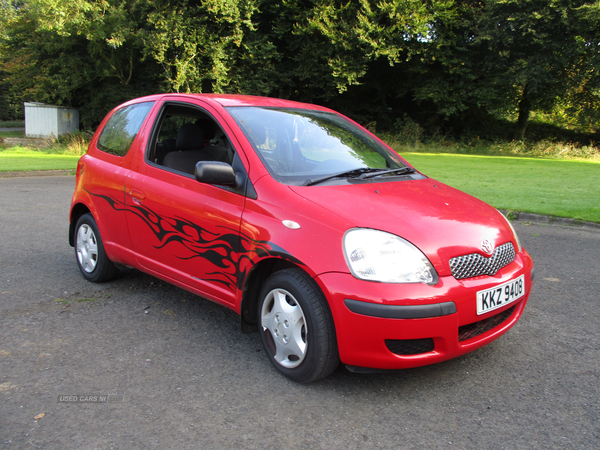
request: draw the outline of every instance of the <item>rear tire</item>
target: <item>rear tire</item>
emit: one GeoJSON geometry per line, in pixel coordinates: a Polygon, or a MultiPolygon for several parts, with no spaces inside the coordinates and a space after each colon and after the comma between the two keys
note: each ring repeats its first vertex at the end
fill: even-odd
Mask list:
{"type": "Polygon", "coordinates": [[[118,273],[118,269],[106,255],[100,234],[94,218],[89,212],[79,218],[75,227],[74,244],[76,259],[80,270],[83,275],[88,281],[97,282],[103,282],[113,279],[118,273]]]}
{"type": "Polygon", "coordinates": [[[340,365],[334,323],[327,301],[316,283],[304,272],[298,269],[286,269],[270,276],[261,290],[258,312],[259,329],[264,348],[271,362],[279,372],[294,381],[301,383],[308,383],[328,376],[340,365]]]}

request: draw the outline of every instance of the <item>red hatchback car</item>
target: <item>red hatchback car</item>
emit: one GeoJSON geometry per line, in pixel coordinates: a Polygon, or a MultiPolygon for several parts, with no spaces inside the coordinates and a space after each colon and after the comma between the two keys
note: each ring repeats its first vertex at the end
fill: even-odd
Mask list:
{"type": "Polygon", "coordinates": [[[102,122],[77,168],[76,186],[71,205],[69,238],[84,278],[98,283],[115,277],[119,265],[134,267],[240,313],[243,331],[258,330],[270,361],[282,374],[298,382],[310,382],[329,375],[341,362],[353,370],[409,368],[439,362],[470,352],[496,339],[516,323],[524,310],[533,282],[533,264],[508,221],[497,209],[420,173],[375,136],[346,117],[323,107],[278,99],[228,95],[163,94],[137,99],[116,107],[102,122]]]}

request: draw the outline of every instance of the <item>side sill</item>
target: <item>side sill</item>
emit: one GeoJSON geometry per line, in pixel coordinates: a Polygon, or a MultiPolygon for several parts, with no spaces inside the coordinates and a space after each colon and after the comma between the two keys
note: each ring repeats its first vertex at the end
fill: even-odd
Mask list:
{"type": "Polygon", "coordinates": [[[395,319],[415,319],[439,317],[457,313],[455,302],[447,302],[434,304],[418,305],[384,305],[353,300],[349,299],[345,299],[344,303],[349,310],[354,313],[373,317],[395,319]]]}

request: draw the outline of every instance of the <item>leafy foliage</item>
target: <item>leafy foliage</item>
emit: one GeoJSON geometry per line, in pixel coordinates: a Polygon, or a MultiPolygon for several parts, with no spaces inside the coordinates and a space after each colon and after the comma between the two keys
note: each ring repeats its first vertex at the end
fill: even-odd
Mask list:
{"type": "Polygon", "coordinates": [[[18,118],[22,101],[39,101],[80,108],[84,127],[95,127],[110,108],[130,98],[161,91],[242,93],[274,96],[324,104],[336,108],[374,129],[391,131],[400,122],[410,119],[418,132],[461,136],[486,135],[497,119],[515,117],[510,136],[523,138],[532,111],[566,115],[565,122],[595,131],[600,121],[600,5],[597,1],[575,0],[244,0],[5,0],[0,5],[0,119],[18,118]]]}

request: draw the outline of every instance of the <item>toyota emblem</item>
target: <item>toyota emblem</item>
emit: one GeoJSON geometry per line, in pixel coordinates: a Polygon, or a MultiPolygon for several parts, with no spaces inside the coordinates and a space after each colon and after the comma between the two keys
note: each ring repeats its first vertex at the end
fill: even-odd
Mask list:
{"type": "Polygon", "coordinates": [[[489,240],[485,239],[483,241],[482,239],[480,246],[482,250],[486,253],[490,255],[493,253],[494,247],[492,243],[489,240]]]}

